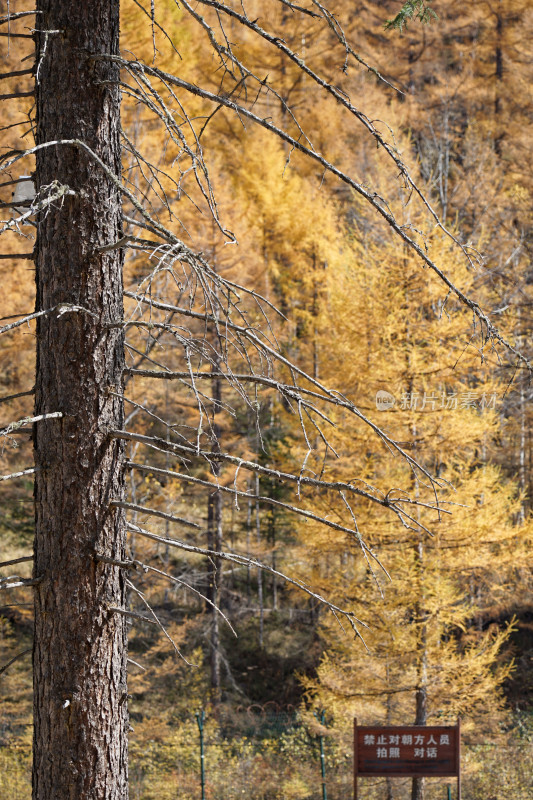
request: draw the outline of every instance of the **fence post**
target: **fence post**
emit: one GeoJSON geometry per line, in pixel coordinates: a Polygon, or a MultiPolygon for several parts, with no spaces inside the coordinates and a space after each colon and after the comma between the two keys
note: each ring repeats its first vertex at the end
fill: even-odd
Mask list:
{"type": "Polygon", "coordinates": [[[203,710],[195,713],[196,718],[199,731],[200,745],[200,764],[201,786],[201,800],[205,800],[205,769],[204,746],[204,737],[203,735],[205,714],[203,710]]]}
{"type": "MultiPolygon", "coordinates": [[[[326,776],[325,765],[324,738],[322,734],[319,734],[320,758],[321,765],[322,787],[322,800],[327,800],[326,776]]],[[[315,712],[315,716],[324,727],[325,725],[325,712],[323,709],[319,717],[318,712],[315,712]]]]}

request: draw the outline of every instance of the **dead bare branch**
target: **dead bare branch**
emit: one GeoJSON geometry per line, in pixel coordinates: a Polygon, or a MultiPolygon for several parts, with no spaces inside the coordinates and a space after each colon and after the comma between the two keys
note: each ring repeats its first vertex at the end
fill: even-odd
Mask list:
{"type": "Polygon", "coordinates": [[[32,652],[31,647],[21,652],[16,655],[9,661],[0,668],[0,675],[2,675],[11,665],[24,656],[32,652]]]}
{"type": "MultiPolygon", "coordinates": [[[[8,480],[13,478],[22,477],[26,475],[34,474],[36,470],[33,468],[28,468],[28,469],[6,475],[0,476],[0,482],[8,480]]],[[[14,431],[10,432],[13,433],[14,431]]]]}
{"type": "Polygon", "coordinates": [[[171,522],[175,522],[186,526],[201,530],[201,526],[196,523],[190,521],[183,518],[147,507],[115,500],[110,502],[110,507],[122,508],[123,509],[158,517],[171,522]]]}
{"type": "Polygon", "coordinates": [[[19,563],[28,562],[33,561],[33,556],[25,556],[27,557],[22,557],[14,559],[8,561],[0,562],[0,568],[4,568],[4,567],[19,563]]]}
{"type": "Polygon", "coordinates": [[[235,553],[221,552],[195,546],[176,539],[156,535],[132,523],[128,523],[128,529],[140,535],[169,545],[185,551],[211,557],[217,558],[244,566],[250,566],[277,576],[286,582],[297,587],[329,609],[335,612],[347,620],[357,636],[364,642],[363,638],[356,625],[368,627],[362,620],[358,619],[352,611],[341,609],[308,587],[304,582],[284,574],[266,564],[260,562],[255,559],[235,553]]]}

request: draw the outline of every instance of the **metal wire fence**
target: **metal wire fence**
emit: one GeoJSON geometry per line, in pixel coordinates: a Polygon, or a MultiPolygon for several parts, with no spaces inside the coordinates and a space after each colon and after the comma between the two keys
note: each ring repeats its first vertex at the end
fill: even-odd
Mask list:
{"type": "MultiPolygon", "coordinates": [[[[280,708],[273,703],[200,716],[192,714],[171,728],[171,734],[136,737],[134,732],[130,744],[130,800],[250,800],[353,800],[353,754],[350,746],[327,734],[327,716],[316,720],[305,718],[294,708],[280,708]]],[[[533,796],[533,742],[525,739],[510,745],[464,745],[463,750],[463,800],[530,800],[533,796]]],[[[31,800],[31,751],[26,745],[0,745],[0,798],[12,800],[31,800]]],[[[363,800],[409,800],[411,786],[410,779],[374,779],[359,780],[359,797],[363,800]]],[[[426,800],[444,800],[455,797],[455,782],[449,779],[431,779],[426,782],[426,800]]]]}

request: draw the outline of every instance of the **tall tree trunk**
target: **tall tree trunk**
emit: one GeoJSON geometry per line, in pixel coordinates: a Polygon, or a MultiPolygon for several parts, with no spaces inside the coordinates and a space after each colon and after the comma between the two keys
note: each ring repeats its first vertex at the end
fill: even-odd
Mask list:
{"type": "MultiPolygon", "coordinates": [[[[34,438],[36,477],[35,575],[43,579],[35,588],[33,800],[125,800],[127,796],[127,750],[126,627],[124,617],[108,609],[125,607],[125,579],[118,567],[98,561],[97,554],[120,560],[125,557],[125,527],[123,513],[108,504],[123,495],[123,445],[107,436],[107,429],[123,427],[123,404],[111,391],[121,394],[124,359],[123,328],[107,324],[123,320],[122,251],[97,252],[122,236],[121,194],[115,183],[83,148],[68,144],[45,146],[36,153],[36,187],[50,186],[56,180],[77,192],[40,215],[36,252],[37,309],[57,309],[39,320],[37,337],[36,414],[61,411],[62,418],[36,423],[34,438]],[[58,304],[80,307],[59,313],[58,304]]],[[[116,177],[121,175],[120,157],[118,68],[109,63],[91,60],[93,54],[118,53],[119,25],[119,0],[37,0],[37,145],[71,138],[83,141],[116,177]]]]}

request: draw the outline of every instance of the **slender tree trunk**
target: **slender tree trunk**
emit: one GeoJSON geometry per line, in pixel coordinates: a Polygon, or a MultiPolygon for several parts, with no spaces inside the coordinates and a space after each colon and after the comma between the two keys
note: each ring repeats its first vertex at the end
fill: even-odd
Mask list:
{"type": "MultiPolygon", "coordinates": [[[[37,423],[34,436],[36,475],[35,576],[43,579],[35,588],[33,800],[127,800],[127,750],[126,627],[124,617],[108,609],[125,607],[125,577],[117,567],[99,562],[96,553],[121,560],[125,555],[125,529],[123,513],[109,507],[110,500],[123,497],[123,445],[107,437],[107,429],[123,426],[123,402],[110,392],[121,393],[124,356],[123,329],[107,325],[123,319],[121,250],[99,253],[98,248],[120,239],[122,228],[121,196],[114,182],[86,151],[76,145],[51,145],[36,153],[36,187],[50,186],[56,180],[74,190],[77,194],[53,205],[39,220],[36,256],[37,310],[57,308],[58,304],[72,304],[84,310],[62,309],[39,319],[37,339],[36,413],[61,412],[62,418],[37,423]]],[[[90,60],[93,54],[118,52],[119,0],[37,0],[37,69],[36,89],[38,145],[69,138],[84,141],[115,176],[120,176],[120,162],[118,70],[113,65],[90,60]]]]}
{"type": "MultiPolygon", "coordinates": [[[[261,569],[257,567],[258,596],[259,614],[259,646],[262,650],[264,643],[264,605],[263,582],[263,574],[261,569]]],[[[261,521],[259,501],[257,499],[255,504],[256,520],[256,540],[259,550],[261,543],[261,521]]],[[[258,498],[260,494],[260,485],[258,472],[255,475],[255,493],[258,498]]],[[[259,441],[257,447],[259,453],[259,441]]]]}
{"type": "MultiPolygon", "coordinates": [[[[246,554],[249,559],[251,556],[251,545],[252,523],[252,499],[249,499],[247,506],[246,538],[246,554]]],[[[246,572],[246,577],[247,595],[248,601],[250,601],[251,595],[251,568],[249,563],[247,563],[246,572]]],[[[247,485],[247,490],[250,494],[252,491],[252,480],[249,478],[247,485]]]]}
{"type": "Polygon", "coordinates": [[[496,80],[495,89],[494,112],[496,123],[496,131],[494,139],[494,148],[497,155],[501,157],[502,151],[502,142],[505,134],[500,130],[501,102],[501,96],[502,92],[504,71],[503,66],[503,54],[502,50],[503,42],[503,18],[501,14],[496,14],[496,36],[495,59],[495,74],[496,80]]]}
{"type": "MultiPolygon", "coordinates": [[[[393,724],[393,695],[389,692],[386,697],[386,708],[387,712],[386,717],[386,722],[389,727],[393,724]]],[[[386,781],[386,800],[394,800],[394,780],[387,776],[386,781]]],[[[387,661],[386,668],[386,676],[387,686],[391,686],[392,680],[391,682],[390,668],[387,661]]]]}
{"type": "MultiPolygon", "coordinates": [[[[207,557],[208,584],[207,597],[211,603],[207,603],[207,610],[211,617],[210,632],[210,678],[212,701],[216,704],[221,700],[221,659],[220,626],[218,609],[220,605],[223,575],[223,561],[215,557],[207,557]]],[[[208,549],[221,552],[223,545],[222,496],[221,490],[216,489],[208,495],[207,514],[207,539],[208,549]]],[[[211,383],[212,393],[211,452],[218,455],[221,451],[221,440],[222,430],[218,421],[222,406],[222,380],[216,376],[211,383]]],[[[217,375],[221,372],[223,362],[217,324],[211,329],[212,347],[212,359],[211,372],[217,375]]],[[[213,219],[212,224],[212,268],[217,272],[216,227],[213,219]]],[[[212,467],[214,479],[218,482],[221,474],[221,462],[214,461],[212,467]]],[[[218,310],[214,314],[218,319],[218,310]]]]}
{"type": "MultiPolygon", "coordinates": [[[[417,620],[421,623],[420,630],[419,648],[417,669],[418,673],[418,685],[415,693],[416,711],[414,725],[426,725],[427,721],[427,615],[424,605],[423,576],[424,550],[422,537],[420,536],[417,548],[417,558],[419,574],[419,601],[416,608],[417,620]]],[[[425,782],[423,777],[414,777],[412,783],[411,800],[424,800],[424,786],[425,782]]]]}
{"type": "MultiPolygon", "coordinates": [[[[420,532],[415,551],[415,560],[417,571],[417,601],[415,605],[415,614],[417,623],[420,627],[419,631],[417,661],[417,687],[415,693],[415,700],[416,708],[414,725],[426,725],[427,721],[427,613],[425,605],[424,570],[424,541],[422,532],[420,532]]],[[[424,800],[425,777],[414,777],[412,781],[411,800],[424,800]]],[[[420,488],[418,482],[415,482],[415,500],[420,500],[420,488]]],[[[416,444],[417,432],[416,424],[412,423],[412,438],[416,444]]],[[[417,518],[420,523],[420,507],[417,507],[417,518]]],[[[411,384],[410,392],[414,391],[411,384]]]]}
{"type": "MultiPolygon", "coordinates": [[[[427,667],[424,653],[419,664],[419,685],[416,691],[416,708],[415,725],[425,725],[427,721],[427,697],[426,674],[427,667]]],[[[424,800],[424,789],[425,779],[422,777],[416,777],[412,779],[411,800],[424,800]]]]}
{"type": "MultiPolygon", "coordinates": [[[[272,508],[268,518],[270,544],[272,549],[271,560],[271,565],[273,570],[277,570],[278,565],[277,560],[276,519],[275,509],[272,508]]],[[[272,607],[275,612],[278,608],[278,585],[277,574],[272,574],[272,607]]],[[[270,496],[274,495],[272,484],[272,482],[269,482],[269,492],[270,496]]]]}
{"type": "MultiPolygon", "coordinates": [[[[219,614],[217,610],[220,605],[220,595],[222,576],[222,563],[220,559],[211,556],[208,560],[208,590],[207,597],[211,601],[208,605],[208,611],[211,617],[210,652],[210,682],[214,702],[218,702],[220,698],[221,681],[220,670],[220,663],[221,659],[220,644],[219,614]]],[[[208,549],[221,552],[223,540],[222,517],[222,498],[220,490],[216,490],[208,496],[208,549]]],[[[213,467],[214,477],[218,479],[220,471],[219,465],[215,463],[213,467]]],[[[213,452],[220,452],[219,448],[213,452]]]]}
{"type": "MultiPolygon", "coordinates": [[[[519,523],[523,524],[525,521],[527,508],[526,479],[526,435],[527,431],[526,420],[526,403],[525,380],[520,377],[519,390],[519,414],[520,426],[519,449],[519,468],[518,472],[519,486],[522,495],[522,499],[518,517],[519,523]]],[[[522,322],[521,305],[517,304],[517,327],[519,331],[522,330],[523,323],[522,322]]],[[[525,336],[519,335],[518,340],[519,345],[524,352],[525,336]]]]}

